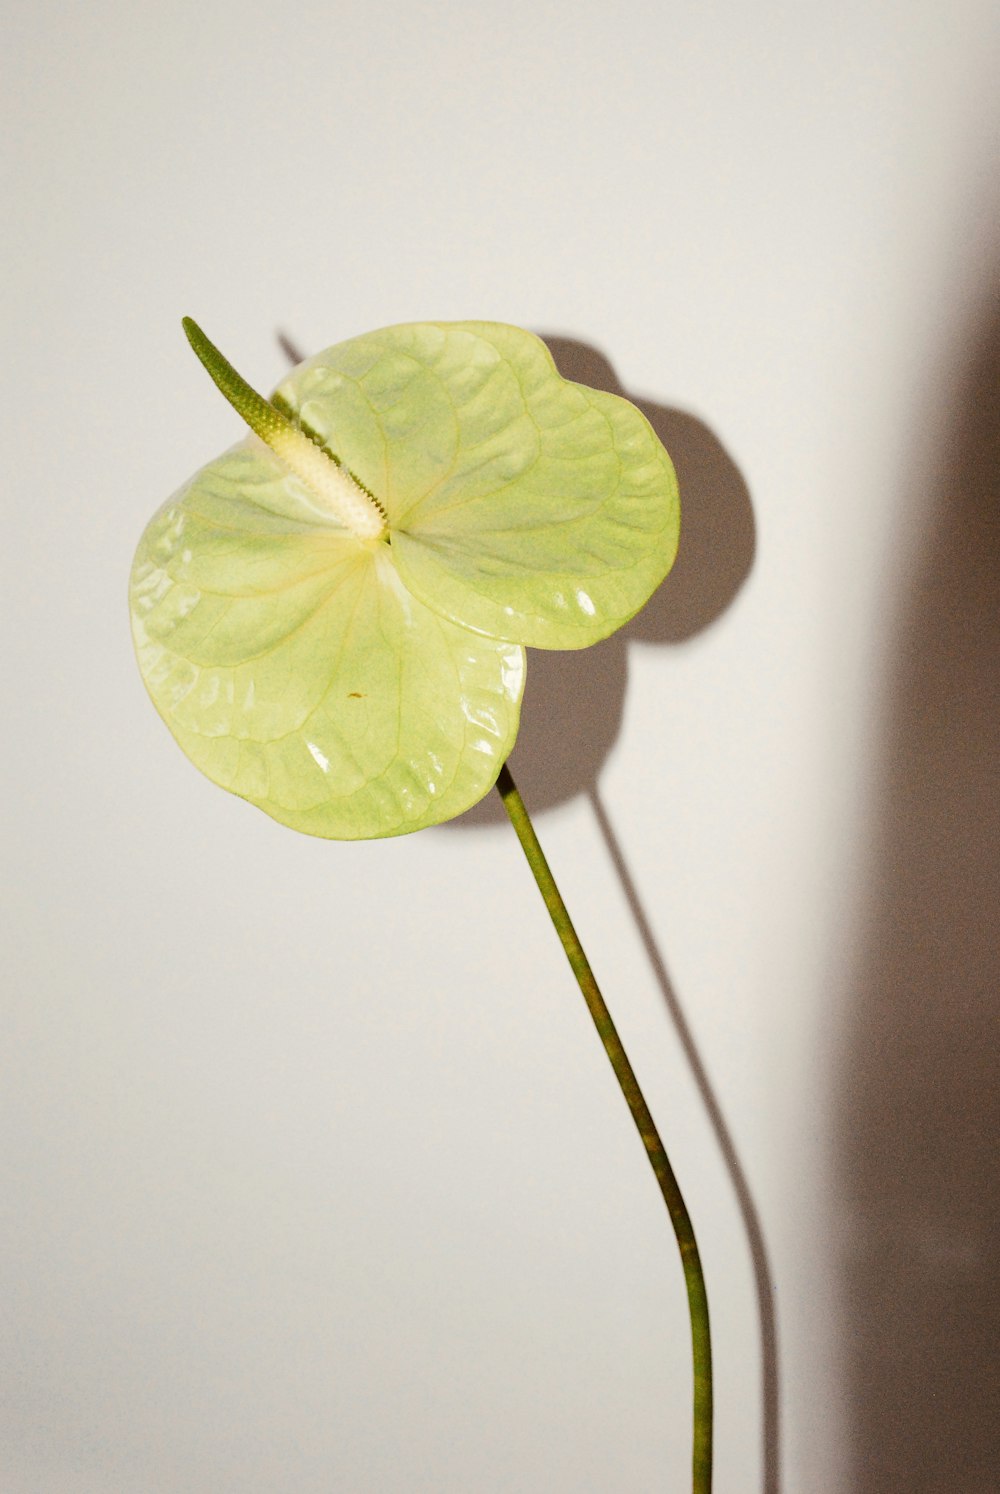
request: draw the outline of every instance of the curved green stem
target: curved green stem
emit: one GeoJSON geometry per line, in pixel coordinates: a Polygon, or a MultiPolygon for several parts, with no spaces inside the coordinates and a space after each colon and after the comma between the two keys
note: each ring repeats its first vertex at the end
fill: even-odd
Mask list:
{"type": "Polygon", "coordinates": [[[523,849],[645,1147],[670,1216],[681,1257],[687,1291],[691,1324],[694,1378],[694,1419],[692,1484],[693,1494],[710,1494],[712,1478],[712,1379],[709,1319],[704,1277],[691,1220],[666,1152],[615,1027],[510,772],[506,766],[500,772],[497,789],[523,849]]]}

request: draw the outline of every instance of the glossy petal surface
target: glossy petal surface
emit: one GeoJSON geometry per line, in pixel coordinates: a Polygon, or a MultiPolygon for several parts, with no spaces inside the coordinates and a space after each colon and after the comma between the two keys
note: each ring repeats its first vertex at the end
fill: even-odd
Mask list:
{"type": "Polygon", "coordinates": [[[411,592],[443,616],[491,637],[546,648],[582,648],[608,635],[635,614],[666,574],[676,553],[679,519],[676,479],[669,458],[645,418],[626,400],[562,380],[543,342],[525,331],[499,323],[467,323],[400,325],[340,344],[299,367],[277,390],[274,400],[338,455],[387,508],[397,571],[411,592]]]}
{"type": "Polygon", "coordinates": [[[208,466],[153,518],[138,548],[132,579],[133,628],[140,668],[156,705],[185,752],[214,781],[300,831],[336,838],[367,838],[413,831],[460,814],[490,790],[515,741],[525,668],[523,645],[569,650],[594,643],[625,623],[647,600],[674,560],[679,518],[676,482],[669,458],[642,414],[622,398],[564,381],[539,338],[496,322],[424,323],[392,327],[339,344],[295,369],[269,403],[253,390],[189,318],[184,331],[216,385],[257,433],[208,466]]]}
{"type": "Polygon", "coordinates": [[[154,517],[139,546],[132,575],[133,629],[140,666],[155,704],[184,750],[211,779],[289,825],[311,834],[346,839],[402,834],[460,814],[487,793],[515,740],[524,675],[523,649],[469,631],[423,605],[400,581],[389,546],[380,541],[358,541],[316,511],[303,488],[265,447],[252,438],[206,467],[154,517]]]}

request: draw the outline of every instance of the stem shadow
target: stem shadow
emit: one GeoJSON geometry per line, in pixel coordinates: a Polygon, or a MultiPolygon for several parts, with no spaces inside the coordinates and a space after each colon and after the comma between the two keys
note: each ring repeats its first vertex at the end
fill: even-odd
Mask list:
{"type": "Polygon", "coordinates": [[[735,1195],[749,1247],[755,1287],[761,1350],[762,1450],[763,1494],[780,1494],[780,1414],[778,1352],[775,1300],[771,1269],[759,1215],[729,1129],[654,936],[643,905],[596,785],[589,793],[590,802],[639,935],[705,1109],[735,1195]]]}

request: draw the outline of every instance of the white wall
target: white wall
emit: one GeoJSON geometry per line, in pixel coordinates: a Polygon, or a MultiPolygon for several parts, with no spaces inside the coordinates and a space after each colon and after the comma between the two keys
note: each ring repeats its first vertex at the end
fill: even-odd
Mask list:
{"type": "MultiPolygon", "coordinates": [[[[872,896],[903,843],[872,828],[912,813],[890,790],[902,719],[892,706],[930,536],[971,459],[962,435],[984,394],[969,358],[986,339],[997,27],[986,0],[661,5],[524,3],[93,3],[8,6],[8,391],[5,398],[6,846],[5,1317],[0,1485],[13,1494],[543,1494],[652,1494],[686,1487],[689,1377],[681,1274],[651,1176],[510,830],[490,816],[396,841],[348,845],[301,839],[198,777],[148,704],[131,656],[124,597],[131,552],[151,512],[193,469],[234,440],[233,418],[190,357],[178,320],[192,313],[260,387],[284,373],[279,328],[307,351],[397,320],[486,316],[562,337],[563,356],[642,401],[677,449],[689,522],[682,570],[628,635],[582,658],[529,665],[520,783],[674,1157],[704,1248],[717,1337],[717,1494],[884,1494],[889,1488],[986,1494],[991,1459],[976,1377],[943,1409],[912,1329],[940,1271],[961,1277],[963,1325],[989,1309],[998,1220],[962,1159],[983,1154],[984,1107],[957,1133],[908,1090],[913,1122],[953,1190],[928,1222],[920,1200],[880,1213],[895,1167],[877,1102],[915,1047],[933,1089],[935,1048],[920,1038],[935,992],[891,1042],[892,982],[870,1008],[871,941],[906,935],[872,896]],[[903,1231],[937,1230],[910,1273],[885,1268],[903,1231]]],[[[985,951],[974,942],[941,979],[990,1052],[995,995],[967,975],[985,951]]],[[[933,1348],[943,1384],[959,1349],[946,1312],[933,1348]]],[[[946,1094],[966,1103],[979,1059],[958,1056],[946,1094]]],[[[953,606],[969,576],[958,545],[953,606]]]]}

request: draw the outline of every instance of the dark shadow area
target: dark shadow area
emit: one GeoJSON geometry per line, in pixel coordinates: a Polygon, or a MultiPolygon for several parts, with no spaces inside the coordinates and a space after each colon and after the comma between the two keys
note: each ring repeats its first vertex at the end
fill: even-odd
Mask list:
{"type": "Polygon", "coordinates": [[[277,342],[283,353],[293,367],[304,361],[309,355],[303,352],[288,336],[285,332],[279,329],[275,334],[277,342]]]}
{"type": "MultiPolygon", "coordinates": [[[[521,727],[510,768],[532,814],[596,789],[597,778],[619,732],[627,680],[627,656],[630,643],[678,644],[702,631],[726,610],[753,566],[756,530],[749,495],[739,471],[709,429],[693,415],[646,401],[623,389],[609,361],[594,348],[577,340],[544,334],[544,339],[565,378],[625,397],[641,410],[675,462],[681,497],[681,538],[677,559],[666,581],[632,622],[604,642],[583,651],[561,652],[530,650],[521,727]]],[[[497,796],[493,795],[448,826],[455,829],[503,821],[504,813],[497,796]]]]}
{"type": "Polygon", "coordinates": [[[1000,687],[1000,306],[994,301],[976,329],[976,346],[954,395],[939,468],[927,474],[934,507],[899,631],[888,687],[871,895],[837,1083],[838,1200],[845,1226],[844,1288],[853,1458],[852,1494],[989,1494],[1000,1486],[1000,1082],[1000,687]]]}
{"type": "MultiPolygon", "coordinates": [[[[628,644],[665,645],[683,643],[709,626],[731,603],[752,568],[755,550],[755,524],[749,495],[741,475],[710,430],[692,415],[643,400],[622,388],[609,361],[595,349],[574,339],[544,336],[563,377],[628,398],[642,411],[671,455],[678,473],[682,511],[681,540],[677,561],[664,584],[631,624],[599,645],[577,652],[529,651],[528,675],[520,734],[509,765],[531,812],[551,807],[582,793],[587,795],[630,908],[640,938],[698,1088],[735,1194],[747,1238],[754,1276],[761,1347],[762,1494],[780,1494],[779,1381],[774,1291],[762,1228],[735,1146],[652,932],[652,928],[598,791],[599,774],[619,731],[626,687],[628,644]]],[[[479,806],[439,829],[439,833],[507,821],[499,796],[491,793],[479,806]]],[[[281,333],[278,342],[294,363],[302,356],[281,333]]]]}

